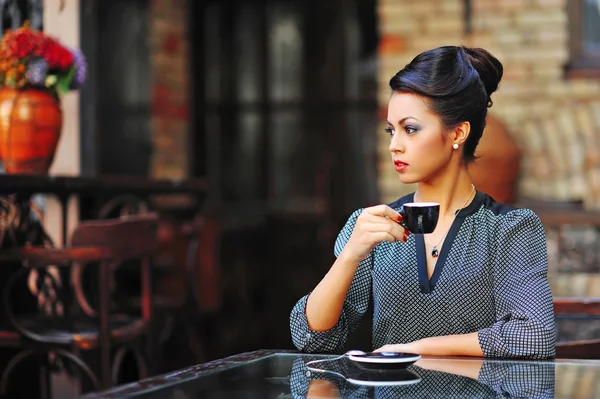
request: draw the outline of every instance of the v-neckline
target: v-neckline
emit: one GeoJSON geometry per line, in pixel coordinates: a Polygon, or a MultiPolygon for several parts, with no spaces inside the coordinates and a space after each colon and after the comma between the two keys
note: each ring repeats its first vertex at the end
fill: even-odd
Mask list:
{"type": "Polygon", "coordinates": [[[462,225],[465,217],[475,212],[481,203],[482,197],[480,193],[476,192],[475,197],[468,206],[462,209],[453,222],[441,248],[431,279],[428,277],[426,247],[425,249],[424,235],[420,234],[415,235],[415,245],[417,260],[418,277],[421,292],[425,294],[431,293],[435,287],[445,266],[447,257],[454,242],[454,240],[462,225]]]}

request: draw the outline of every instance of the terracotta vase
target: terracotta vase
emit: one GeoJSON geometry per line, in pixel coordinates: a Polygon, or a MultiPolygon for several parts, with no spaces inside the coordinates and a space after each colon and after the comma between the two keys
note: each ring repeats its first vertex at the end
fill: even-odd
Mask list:
{"type": "Polygon", "coordinates": [[[48,91],[31,89],[21,90],[15,90],[4,88],[0,90],[0,156],[3,161],[5,170],[12,174],[46,174],[51,166],[62,129],[63,117],[59,100],[54,94],[48,91]]]}
{"type": "Polygon", "coordinates": [[[475,153],[480,158],[469,166],[469,174],[477,189],[490,195],[498,202],[510,204],[515,202],[517,198],[517,186],[520,167],[521,153],[517,145],[510,135],[506,126],[500,120],[488,115],[486,128],[475,153]]]}

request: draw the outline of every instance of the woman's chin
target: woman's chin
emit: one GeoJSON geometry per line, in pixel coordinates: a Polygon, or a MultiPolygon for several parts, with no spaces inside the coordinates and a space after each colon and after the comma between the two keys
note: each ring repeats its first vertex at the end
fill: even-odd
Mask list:
{"type": "Polygon", "coordinates": [[[405,174],[399,174],[399,179],[401,183],[406,184],[415,184],[421,181],[413,176],[412,176],[405,174]]]}

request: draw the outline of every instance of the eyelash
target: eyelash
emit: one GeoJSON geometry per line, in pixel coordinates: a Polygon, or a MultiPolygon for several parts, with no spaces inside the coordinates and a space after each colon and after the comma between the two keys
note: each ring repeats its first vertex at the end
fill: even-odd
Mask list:
{"type": "MultiPolygon", "coordinates": [[[[417,132],[418,130],[416,127],[408,126],[407,125],[404,129],[408,135],[411,135],[417,132]]],[[[386,128],[385,131],[388,135],[393,136],[393,135],[395,131],[393,128],[386,128]]]]}

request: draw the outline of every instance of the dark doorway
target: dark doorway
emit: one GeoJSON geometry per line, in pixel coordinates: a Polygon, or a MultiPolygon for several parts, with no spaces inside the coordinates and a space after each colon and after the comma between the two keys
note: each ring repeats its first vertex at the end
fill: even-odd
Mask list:
{"type": "Polygon", "coordinates": [[[211,345],[214,357],[260,347],[291,347],[287,318],[294,303],[320,280],[333,261],[333,243],[339,229],[353,210],[377,202],[376,172],[377,76],[377,38],[376,0],[207,0],[190,2],[193,91],[193,125],[190,149],[194,176],[207,176],[212,186],[210,211],[217,214],[223,227],[223,236],[221,241],[223,285],[224,308],[222,321],[215,321],[211,345]]]}
{"type": "Polygon", "coordinates": [[[89,66],[87,83],[81,90],[81,169],[83,174],[90,175],[117,174],[147,177],[152,149],[152,139],[150,129],[151,110],[150,103],[150,55],[148,43],[149,32],[148,23],[149,0],[102,0],[82,0],[80,5],[81,13],[81,47],[86,55],[89,66]]]}

